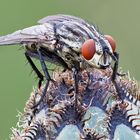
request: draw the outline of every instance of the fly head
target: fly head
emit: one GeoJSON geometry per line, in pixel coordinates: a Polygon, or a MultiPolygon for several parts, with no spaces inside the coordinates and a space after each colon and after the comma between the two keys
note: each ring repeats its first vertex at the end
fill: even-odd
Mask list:
{"type": "Polygon", "coordinates": [[[112,61],[112,60],[117,61],[115,55],[114,55],[116,47],[116,45],[115,41],[111,36],[107,35],[100,35],[100,36],[93,39],[90,39],[86,41],[85,42],[82,46],[81,49],[82,55],[85,60],[92,66],[99,68],[105,68],[110,66],[112,61]]]}

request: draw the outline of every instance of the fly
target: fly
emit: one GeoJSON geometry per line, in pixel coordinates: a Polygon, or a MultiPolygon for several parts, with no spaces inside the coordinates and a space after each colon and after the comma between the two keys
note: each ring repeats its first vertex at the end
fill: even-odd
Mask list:
{"type": "MultiPolygon", "coordinates": [[[[44,97],[47,91],[48,86],[50,81],[52,81],[45,63],[45,61],[50,61],[48,62],[56,63],[62,66],[66,69],[74,70],[74,77],[77,82],[77,74],[79,70],[87,68],[87,67],[106,68],[110,66],[113,59],[115,61],[113,73],[112,78],[114,81],[117,72],[118,62],[118,55],[115,51],[116,47],[115,40],[111,36],[107,35],[103,35],[96,30],[95,26],[90,24],[82,19],[73,16],[65,15],[52,15],[54,16],[49,16],[39,20],[39,24],[31,27],[20,30],[8,35],[0,37],[0,46],[7,45],[14,45],[18,44],[22,45],[25,49],[25,55],[32,68],[35,72],[39,79],[38,86],[40,89],[44,76],[45,76],[47,82],[46,83],[43,94],[40,100],[33,108],[36,108],[40,103],[44,97]],[[41,73],[33,62],[32,58],[36,58],[40,61],[44,74],[41,73]]],[[[75,82],[76,87],[74,92],[78,93],[78,87],[77,89],[78,84],[75,82]]]]}

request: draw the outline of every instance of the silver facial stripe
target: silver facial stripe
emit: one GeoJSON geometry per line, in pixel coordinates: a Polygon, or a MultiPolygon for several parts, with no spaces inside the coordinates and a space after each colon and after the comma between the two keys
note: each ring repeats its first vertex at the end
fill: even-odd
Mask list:
{"type": "Polygon", "coordinates": [[[103,52],[101,45],[100,46],[99,42],[95,42],[96,52],[96,54],[97,52],[100,56],[103,52]]]}

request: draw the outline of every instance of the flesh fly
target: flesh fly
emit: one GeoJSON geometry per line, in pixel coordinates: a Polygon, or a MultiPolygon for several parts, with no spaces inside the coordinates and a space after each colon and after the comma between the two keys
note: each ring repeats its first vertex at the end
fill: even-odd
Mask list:
{"type": "MultiPolygon", "coordinates": [[[[49,82],[51,78],[48,72],[48,70],[45,64],[45,61],[50,61],[48,62],[56,63],[62,66],[66,69],[74,69],[74,71],[78,71],[81,69],[84,69],[88,67],[105,68],[109,67],[113,59],[115,61],[114,70],[114,78],[117,71],[118,57],[117,53],[115,51],[116,46],[115,41],[111,36],[101,34],[95,27],[95,26],[90,24],[82,19],[73,16],[63,15],[52,15],[54,16],[49,16],[42,19],[38,21],[39,25],[37,25],[20,30],[8,35],[0,37],[0,46],[7,45],[14,45],[18,44],[22,45],[25,49],[25,55],[31,66],[39,78],[39,87],[40,87],[44,77],[42,73],[37,68],[31,58],[38,58],[42,66],[43,71],[47,81],[42,98],[45,96],[49,82]]],[[[74,72],[75,81],[77,82],[76,77],[77,73],[74,72]]],[[[76,82],[75,82],[76,86],[78,86],[76,82]]],[[[37,107],[40,102],[36,105],[37,107]]]]}

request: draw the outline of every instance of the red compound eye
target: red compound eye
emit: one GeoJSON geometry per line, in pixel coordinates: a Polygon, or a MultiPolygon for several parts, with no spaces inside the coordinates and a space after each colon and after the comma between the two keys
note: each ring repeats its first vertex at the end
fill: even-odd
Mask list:
{"type": "Polygon", "coordinates": [[[115,52],[116,47],[116,43],[114,39],[114,38],[109,35],[105,35],[106,40],[107,39],[111,46],[113,52],[115,52]]]}
{"type": "Polygon", "coordinates": [[[88,39],[90,40],[85,41],[83,45],[82,44],[82,48],[81,51],[83,56],[86,60],[90,60],[94,55],[96,50],[95,45],[95,41],[92,39],[88,39]]]}

